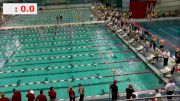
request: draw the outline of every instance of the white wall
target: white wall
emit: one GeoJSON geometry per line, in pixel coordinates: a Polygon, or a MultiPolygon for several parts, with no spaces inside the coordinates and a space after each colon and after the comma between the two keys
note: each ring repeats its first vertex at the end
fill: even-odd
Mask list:
{"type": "Polygon", "coordinates": [[[155,7],[155,11],[160,13],[163,12],[174,10],[180,10],[180,0],[157,0],[157,3],[155,7]]]}

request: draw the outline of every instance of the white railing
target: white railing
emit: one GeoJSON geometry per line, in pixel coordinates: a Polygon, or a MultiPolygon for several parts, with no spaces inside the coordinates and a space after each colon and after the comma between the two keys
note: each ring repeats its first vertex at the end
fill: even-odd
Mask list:
{"type": "Polygon", "coordinates": [[[172,97],[172,100],[168,100],[171,101],[180,101],[180,94],[176,95],[164,95],[160,97],[147,97],[134,99],[120,100],[116,100],[119,101],[152,101],[152,99],[159,98],[163,99],[160,101],[166,101],[167,99],[167,97],[172,97]]]}

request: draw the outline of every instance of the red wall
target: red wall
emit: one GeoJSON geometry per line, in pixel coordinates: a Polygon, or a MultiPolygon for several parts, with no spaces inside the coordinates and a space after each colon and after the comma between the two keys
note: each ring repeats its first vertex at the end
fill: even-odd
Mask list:
{"type": "Polygon", "coordinates": [[[130,12],[132,13],[131,18],[144,18],[145,17],[146,9],[146,2],[141,2],[131,1],[130,4],[130,12]]]}
{"type": "Polygon", "coordinates": [[[149,0],[145,1],[131,0],[130,3],[130,7],[129,5],[130,9],[131,14],[132,12],[131,18],[145,18],[147,10],[147,7],[149,7],[149,9],[151,5],[152,6],[153,4],[153,9],[156,3],[156,0],[149,0]]]}

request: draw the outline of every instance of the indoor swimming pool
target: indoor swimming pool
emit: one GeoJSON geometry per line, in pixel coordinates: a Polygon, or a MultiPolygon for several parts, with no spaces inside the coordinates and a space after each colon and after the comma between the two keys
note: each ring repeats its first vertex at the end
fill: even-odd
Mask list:
{"type": "Polygon", "coordinates": [[[22,91],[23,99],[27,99],[25,97],[27,90],[32,89],[35,91],[35,95],[38,95],[39,89],[43,89],[46,96],[50,86],[54,86],[56,91],[58,92],[58,99],[65,99],[69,97],[67,91],[69,86],[73,86],[75,90],[76,96],[78,96],[78,84],[81,83],[85,88],[85,96],[94,96],[101,95],[109,93],[109,86],[115,78],[118,82],[119,90],[121,92],[125,92],[125,88],[130,84],[132,84],[136,91],[143,90],[148,90],[157,88],[161,88],[164,84],[135,53],[118,38],[115,33],[111,32],[105,25],[101,24],[95,25],[76,25],[70,27],[66,26],[58,28],[51,27],[37,28],[26,29],[4,30],[0,30],[0,44],[1,48],[0,53],[1,58],[0,85],[0,91],[5,92],[9,98],[12,94],[12,89],[15,88],[22,91]],[[113,74],[112,69],[116,69],[113,74]]]}

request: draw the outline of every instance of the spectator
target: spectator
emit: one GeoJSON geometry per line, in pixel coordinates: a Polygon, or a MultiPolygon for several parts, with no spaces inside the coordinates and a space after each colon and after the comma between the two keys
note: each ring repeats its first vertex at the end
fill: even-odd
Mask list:
{"type": "Polygon", "coordinates": [[[160,42],[160,46],[159,47],[161,51],[164,50],[164,45],[165,41],[162,39],[160,39],[159,44],[160,42]]]}
{"type": "MultiPolygon", "coordinates": [[[[155,97],[161,97],[161,94],[159,93],[159,89],[155,89],[155,97]]],[[[155,100],[153,101],[162,101],[162,99],[160,98],[155,98],[155,100]]]]}
{"type": "Polygon", "coordinates": [[[117,82],[115,79],[113,84],[111,84],[110,88],[112,96],[112,101],[116,101],[118,96],[118,88],[116,84],[117,82]]]}
{"type": "Polygon", "coordinates": [[[158,61],[159,56],[159,52],[160,51],[156,50],[154,52],[154,60],[158,61]]]}
{"type": "Polygon", "coordinates": [[[176,69],[176,67],[174,65],[173,68],[171,70],[171,74],[173,75],[176,69]]]}
{"type": "Polygon", "coordinates": [[[9,101],[9,100],[6,96],[5,98],[5,94],[3,92],[1,95],[0,101],[9,101]]]}
{"type": "Polygon", "coordinates": [[[83,101],[84,99],[84,87],[80,84],[79,83],[79,88],[78,92],[80,96],[80,97],[79,101],[83,101]]]}
{"type": "MultiPolygon", "coordinates": [[[[172,80],[169,80],[169,84],[168,82],[165,87],[166,93],[168,95],[172,95],[174,92],[176,86],[175,83],[174,84],[172,80]]],[[[167,97],[168,100],[171,100],[173,98],[171,97],[167,97]]]]}
{"type": "Polygon", "coordinates": [[[47,99],[45,95],[43,94],[43,90],[40,90],[40,94],[36,97],[36,101],[47,101],[47,99]]]}
{"type": "Polygon", "coordinates": [[[70,86],[68,91],[69,95],[70,101],[75,101],[75,93],[72,87],[70,86]]]}
{"type": "Polygon", "coordinates": [[[29,90],[27,95],[26,96],[28,99],[28,101],[34,101],[35,99],[34,91],[33,90],[29,90]]]}
{"type": "Polygon", "coordinates": [[[153,38],[150,43],[150,47],[153,47],[154,52],[156,48],[156,43],[155,38],[153,38]]]}
{"type": "Polygon", "coordinates": [[[48,94],[50,98],[50,101],[56,101],[56,93],[54,89],[54,87],[50,87],[50,92],[49,90],[48,94]]]}
{"type": "Polygon", "coordinates": [[[149,49],[149,44],[146,38],[144,41],[144,51],[145,53],[149,51],[149,50],[148,47],[149,49]]]}
{"type": "Polygon", "coordinates": [[[22,101],[21,96],[21,92],[16,90],[17,89],[13,89],[13,93],[14,93],[12,97],[12,101],[22,101]]]}
{"type": "Polygon", "coordinates": [[[131,85],[129,85],[127,89],[126,87],[126,99],[130,99],[134,91],[133,86],[131,85]]]}

